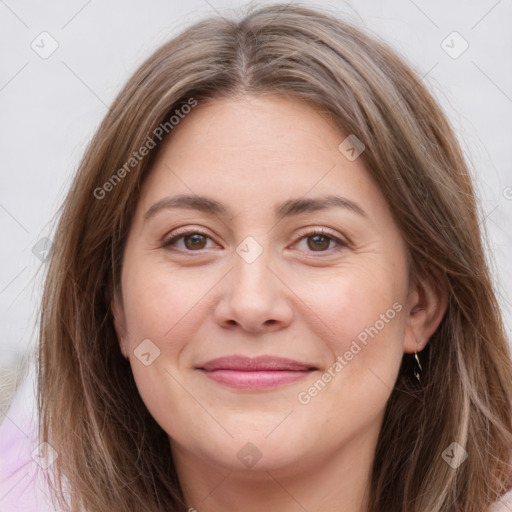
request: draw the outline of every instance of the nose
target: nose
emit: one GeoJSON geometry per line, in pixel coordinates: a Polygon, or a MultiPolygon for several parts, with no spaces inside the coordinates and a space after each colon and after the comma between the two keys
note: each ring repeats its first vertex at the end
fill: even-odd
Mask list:
{"type": "Polygon", "coordinates": [[[215,309],[215,318],[218,324],[225,328],[240,328],[249,332],[271,332],[282,329],[291,323],[293,316],[293,312],[290,299],[291,291],[269,260],[263,254],[250,264],[235,254],[234,267],[223,282],[222,296],[215,309]]]}

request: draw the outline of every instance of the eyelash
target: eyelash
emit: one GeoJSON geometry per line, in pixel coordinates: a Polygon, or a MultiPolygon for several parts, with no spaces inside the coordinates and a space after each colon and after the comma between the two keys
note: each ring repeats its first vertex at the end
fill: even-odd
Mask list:
{"type": "MultiPolygon", "coordinates": [[[[324,253],[334,251],[338,251],[349,247],[349,243],[343,240],[323,228],[316,228],[318,229],[303,230],[297,234],[299,241],[318,235],[324,236],[337,244],[337,247],[319,251],[307,251],[314,253],[324,253]]],[[[162,242],[161,248],[166,248],[177,252],[196,253],[200,253],[206,249],[193,250],[172,248],[172,245],[184,237],[196,234],[199,234],[211,239],[208,233],[200,229],[189,230],[191,229],[185,231],[176,233],[170,238],[162,242]]]]}

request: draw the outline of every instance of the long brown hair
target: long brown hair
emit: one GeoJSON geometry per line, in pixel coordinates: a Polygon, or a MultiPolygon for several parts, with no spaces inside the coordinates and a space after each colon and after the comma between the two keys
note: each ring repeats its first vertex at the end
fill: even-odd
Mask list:
{"type": "Polygon", "coordinates": [[[185,105],[237,94],[279,94],[312,104],[335,121],[343,133],[354,134],[367,146],[361,157],[373,179],[386,198],[410,253],[412,278],[421,277],[449,294],[447,313],[420,357],[423,368],[421,385],[412,378],[412,357],[405,353],[394,390],[389,399],[373,465],[369,512],[481,512],[504,493],[510,483],[512,451],[512,368],[511,357],[485,257],[477,207],[469,171],[450,125],[417,74],[384,43],[337,18],[301,6],[275,5],[254,10],[238,21],[215,16],[196,24],[157,50],[136,72],[118,96],[89,145],[64,204],[55,238],[44,292],[40,330],[39,395],[41,437],[58,451],[54,484],[60,505],[77,512],[186,510],[165,432],[156,424],[139,396],[128,362],[121,355],[109,308],[113,290],[118,289],[124,243],[137,201],[142,180],[149,171],[163,136],[180,126],[168,120],[177,111],[186,112],[185,105]],[[441,455],[455,441],[468,452],[468,458],[455,470],[441,455]],[[141,155],[150,142],[154,148],[141,155]]]}

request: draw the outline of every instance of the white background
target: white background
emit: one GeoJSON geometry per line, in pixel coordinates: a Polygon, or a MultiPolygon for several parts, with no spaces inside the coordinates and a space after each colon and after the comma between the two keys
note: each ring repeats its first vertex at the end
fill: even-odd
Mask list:
{"type": "MultiPolygon", "coordinates": [[[[161,44],[190,24],[215,12],[228,16],[244,7],[245,2],[218,0],[164,1],[78,0],[55,2],[0,0],[0,50],[2,63],[0,78],[0,138],[1,150],[0,225],[2,234],[0,276],[0,369],[14,368],[36,343],[36,323],[44,265],[32,252],[33,246],[43,237],[51,237],[52,219],[61,203],[87,143],[116,95],[138,65],[161,44]],[[33,40],[37,45],[43,30],[58,42],[58,49],[45,60],[30,47],[33,40]]],[[[512,309],[510,304],[512,236],[512,169],[512,2],[508,0],[435,1],[417,0],[364,0],[356,2],[303,1],[304,5],[317,6],[336,12],[380,35],[406,57],[419,71],[450,117],[475,172],[482,208],[482,224],[488,231],[491,258],[496,262],[494,271],[507,325],[511,325],[512,309]],[[457,31],[470,46],[458,59],[451,58],[440,45],[453,31],[457,31]]],[[[458,50],[463,42],[454,37],[447,42],[458,50]]]]}

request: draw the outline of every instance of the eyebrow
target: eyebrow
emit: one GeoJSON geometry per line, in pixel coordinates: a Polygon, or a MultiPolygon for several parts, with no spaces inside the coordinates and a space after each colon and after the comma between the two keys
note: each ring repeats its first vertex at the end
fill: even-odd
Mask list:
{"type": "MultiPolygon", "coordinates": [[[[275,209],[275,216],[279,219],[295,216],[305,213],[333,208],[340,208],[351,211],[367,218],[366,212],[356,203],[348,199],[339,196],[331,195],[315,198],[305,198],[291,199],[277,205],[275,209]]],[[[221,203],[209,197],[196,195],[182,194],[163,198],[151,206],[145,214],[145,221],[153,216],[158,212],[165,209],[180,208],[200,211],[212,215],[227,217],[232,215],[231,210],[221,203]]]]}

